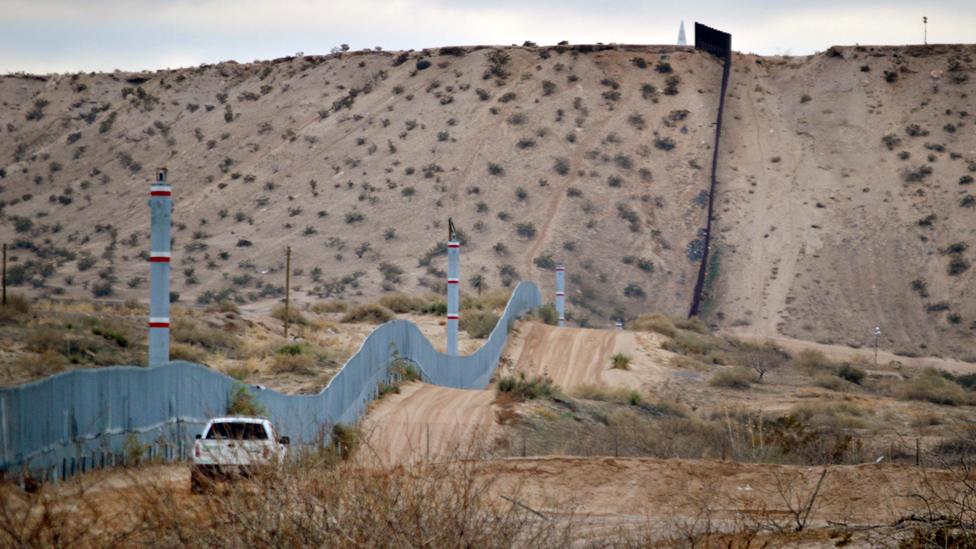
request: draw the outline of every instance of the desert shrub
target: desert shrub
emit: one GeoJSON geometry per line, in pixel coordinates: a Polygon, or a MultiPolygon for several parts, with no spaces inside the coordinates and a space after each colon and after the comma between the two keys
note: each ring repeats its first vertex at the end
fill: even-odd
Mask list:
{"type": "Polygon", "coordinates": [[[902,177],[905,182],[920,182],[932,174],[933,170],[929,165],[921,165],[912,169],[906,168],[902,173],[902,177]]]}
{"type": "Polygon", "coordinates": [[[231,391],[227,409],[227,414],[232,415],[239,415],[257,417],[267,417],[268,413],[265,407],[255,399],[253,395],[245,385],[241,384],[235,384],[231,391]]]}
{"type": "Polygon", "coordinates": [[[0,319],[5,320],[12,320],[20,316],[30,313],[30,303],[22,294],[8,293],[6,306],[0,306],[0,319]]]}
{"type": "Polygon", "coordinates": [[[896,396],[901,399],[929,402],[935,404],[953,406],[964,404],[968,399],[962,387],[954,381],[950,380],[933,370],[928,370],[912,379],[904,381],[896,390],[896,396]]]}
{"type": "Polygon", "coordinates": [[[332,429],[330,442],[337,450],[339,459],[343,460],[347,460],[354,454],[358,447],[361,439],[360,434],[356,427],[347,425],[338,422],[332,429]]]}
{"type": "Polygon", "coordinates": [[[623,292],[623,296],[633,299],[643,299],[646,297],[646,293],[641,286],[635,283],[630,283],[624,287],[623,292]]]}
{"type": "Polygon", "coordinates": [[[619,352],[611,356],[611,369],[630,370],[630,362],[632,361],[632,357],[629,356],[619,352]]]}
{"type": "Polygon", "coordinates": [[[348,310],[345,315],[340,320],[345,323],[358,322],[362,322],[378,324],[387,322],[393,319],[394,315],[389,309],[377,304],[365,304],[358,305],[348,310]]]}
{"type": "Polygon", "coordinates": [[[173,341],[198,346],[213,351],[233,352],[239,350],[241,343],[241,339],[232,333],[216,327],[212,327],[206,323],[187,317],[181,317],[174,318],[171,327],[171,334],[173,341]]]}
{"type": "Polygon", "coordinates": [[[530,378],[526,378],[524,372],[520,372],[518,376],[508,376],[500,378],[496,385],[496,394],[504,394],[516,401],[521,401],[539,399],[551,399],[557,397],[560,392],[558,387],[552,383],[549,379],[537,376],[530,378]]]}
{"type": "Polygon", "coordinates": [[[674,320],[674,325],[680,329],[694,332],[700,334],[708,334],[708,329],[704,322],[697,316],[686,318],[678,318],[674,320]]]}
{"type": "Polygon", "coordinates": [[[21,353],[13,360],[13,368],[17,371],[25,372],[32,377],[43,377],[52,375],[64,369],[68,361],[59,353],[51,349],[48,349],[38,353],[29,352],[25,353],[21,353]]]}
{"type": "Polygon", "coordinates": [[[301,347],[300,352],[296,353],[282,352],[281,348],[274,356],[271,365],[271,371],[278,374],[283,373],[293,373],[306,374],[312,372],[316,364],[316,358],[305,349],[301,347]]]}
{"type": "Polygon", "coordinates": [[[659,313],[652,313],[639,316],[634,320],[629,323],[629,328],[633,330],[642,331],[649,331],[658,333],[668,337],[675,337],[677,334],[677,330],[672,320],[668,317],[659,313]]]}
{"type": "Polygon", "coordinates": [[[117,331],[110,328],[100,327],[96,327],[91,330],[94,335],[100,336],[108,340],[113,342],[120,347],[124,348],[129,346],[129,341],[124,335],[117,331]]]}
{"type": "Polygon", "coordinates": [[[487,166],[488,171],[489,175],[500,176],[504,174],[504,168],[500,165],[496,163],[489,162],[487,166]]]}
{"type": "Polygon", "coordinates": [[[471,311],[461,317],[459,328],[466,331],[470,337],[477,339],[482,339],[488,337],[498,322],[499,316],[493,312],[487,311],[471,311]]]}
{"type": "Polygon", "coordinates": [[[530,239],[535,237],[536,233],[536,229],[534,225],[530,221],[525,223],[518,223],[516,226],[516,233],[521,237],[530,239]]]}
{"type": "Polygon", "coordinates": [[[708,355],[724,348],[725,344],[724,340],[714,336],[685,332],[680,332],[668,340],[662,343],[661,347],[666,350],[679,354],[688,355],[708,355]]]}
{"type": "Polygon", "coordinates": [[[822,352],[815,350],[805,349],[792,358],[791,365],[809,373],[822,372],[830,371],[834,369],[834,363],[829,360],[822,352]]]}
{"type": "Polygon", "coordinates": [[[315,303],[310,308],[311,311],[317,314],[323,314],[345,312],[348,308],[348,303],[340,300],[328,300],[315,303]]]}
{"type": "Polygon", "coordinates": [[[861,384],[866,376],[866,373],[862,370],[849,364],[844,364],[837,370],[837,376],[849,382],[859,385],[861,384]]]}
{"type": "Polygon", "coordinates": [[[655,70],[659,73],[664,74],[669,74],[673,72],[673,69],[670,63],[664,60],[659,60],[655,66],[655,70]]]}
{"type": "Polygon", "coordinates": [[[887,134],[882,137],[882,142],[889,150],[893,150],[896,146],[900,145],[902,141],[900,137],[895,134],[887,134]]]}
{"type": "Polygon", "coordinates": [[[533,262],[538,268],[546,270],[551,270],[555,269],[556,265],[555,261],[550,254],[544,254],[534,258],[533,262]]]}
{"type": "Polygon", "coordinates": [[[417,309],[423,304],[423,300],[418,298],[414,298],[401,293],[395,293],[381,297],[377,302],[382,306],[398,314],[408,313],[417,309]]]}
{"type": "Polygon", "coordinates": [[[530,312],[530,316],[540,319],[545,324],[554,326],[558,324],[558,313],[553,303],[547,303],[530,312]]]}
{"type": "Polygon", "coordinates": [[[951,276],[958,276],[970,268],[970,262],[959,256],[951,258],[947,268],[947,273],[951,276]]]}
{"type": "Polygon", "coordinates": [[[564,158],[557,158],[554,164],[554,170],[560,175],[564,176],[568,174],[570,169],[570,165],[568,159],[564,158]]]}
{"type": "Polygon", "coordinates": [[[285,306],[282,302],[273,307],[271,317],[283,322],[287,319],[289,323],[293,324],[304,325],[308,325],[308,319],[297,308],[293,303],[288,309],[286,318],[286,311],[285,306]]]}
{"type": "Polygon", "coordinates": [[[740,367],[725,368],[715,373],[709,380],[709,385],[716,387],[728,388],[741,390],[748,389],[755,380],[755,376],[750,370],[740,367]]]}
{"type": "Polygon", "coordinates": [[[446,315],[447,309],[446,301],[436,299],[420,304],[416,310],[417,314],[440,316],[446,315]]]}
{"type": "Polygon", "coordinates": [[[172,342],[170,345],[169,356],[170,360],[183,360],[189,362],[201,364],[205,362],[208,355],[205,350],[184,343],[172,342]]]}
{"type": "Polygon", "coordinates": [[[672,139],[668,137],[663,137],[657,136],[654,141],[655,147],[661,150],[669,151],[675,148],[676,142],[672,139]]]}

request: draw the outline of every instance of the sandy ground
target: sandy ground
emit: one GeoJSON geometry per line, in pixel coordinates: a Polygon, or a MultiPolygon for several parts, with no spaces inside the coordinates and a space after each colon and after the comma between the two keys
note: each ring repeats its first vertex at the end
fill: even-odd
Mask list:
{"type": "MultiPolygon", "coordinates": [[[[793,527],[797,510],[806,506],[816,491],[806,526],[816,533],[792,546],[813,547],[833,547],[824,528],[840,529],[864,526],[889,526],[897,519],[926,510],[914,494],[959,488],[959,480],[943,471],[888,465],[831,466],[826,468],[734,463],[705,460],[667,460],[636,458],[517,458],[473,463],[474,477],[491,481],[489,491],[500,503],[514,502],[551,520],[570,520],[575,526],[578,540],[609,539],[641,533],[646,537],[681,534],[685,532],[761,526],[766,530],[793,527]],[[824,471],[823,482],[819,492],[815,489],[824,471]]],[[[123,470],[98,471],[62,485],[47,485],[43,489],[69,508],[92,507],[110,516],[128,501],[137,501],[145,489],[164,495],[165,500],[190,504],[197,496],[189,494],[189,468],[180,464],[123,470]]],[[[854,542],[853,547],[870,546],[854,542]]]]}
{"type": "Polygon", "coordinates": [[[436,461],[476,451],[472,446],[490,441],[494,433],[495,419],[492,403],[495,392],[455,389],[413,382],[402,385],[399,394],[389,394],[382,398],[369,413],[363,424],[365,448],[360,457],[368,463],[390,464],[436,461]]]}

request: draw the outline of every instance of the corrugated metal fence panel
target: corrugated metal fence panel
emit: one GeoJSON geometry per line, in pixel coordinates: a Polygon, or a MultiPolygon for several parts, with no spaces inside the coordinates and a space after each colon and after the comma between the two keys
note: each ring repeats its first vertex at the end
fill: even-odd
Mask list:
{"type": "MultiPolygon", "coordinates": [[[[225,413],[236,380],[203,366],[176,360],[165,366],[150,368],[125,366],[71,371],[17,387],[0,389],[0,470],[16,473],[28,467],[36,477],[54,478],[67,476],[88,468],[111,465],[124,458],[127,441],[147,446],[150,456],[173,460],[186,457],[193,439],[209,418],[225,413]]],[[[322,391],[312,395],[285,395],[269,389],[251,388],[281,433],[305,444],[324,439],[336,423],[351,424],[362,416],[368,403],[376,397],[379,383],[387,379],[393,353],[418,365],[426,382],[456,388],[483,389],[489,382],[505,345],[511,323],[524,312],[541,304],[541,296],[537,285],[525,281],[516,287],[499,321],[482,348],[470,356],[453,357],[437,352],[418,327],[409,321],[395,320],[377,327],[322,391]]]]}

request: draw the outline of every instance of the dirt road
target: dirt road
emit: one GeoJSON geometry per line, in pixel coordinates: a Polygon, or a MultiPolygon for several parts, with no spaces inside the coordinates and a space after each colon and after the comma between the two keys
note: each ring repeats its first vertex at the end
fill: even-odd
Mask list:
{"type": "Polygon", "coordinates": [[[447,388],[415,382],[401,386],[400,393],[387,395],[371,410],[364,422],[364,451],[361,456],[366,462],[386,465],[423,462],[477,454],[483,444],[490,443],[495,424],[492,403],[495,393],[490,390],[479,391],[447,388]]]}

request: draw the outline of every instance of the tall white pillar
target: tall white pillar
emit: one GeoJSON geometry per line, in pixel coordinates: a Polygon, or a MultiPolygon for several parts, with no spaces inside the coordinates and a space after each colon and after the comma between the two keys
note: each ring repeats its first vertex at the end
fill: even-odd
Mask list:
{"type": "Polygon", "coordinates": [[[565,299],[564,276],[564,267],[560,265],[556,267],[556,308],[558,316],[558,326],[562,328],[565,324],[565,299]]]}
{"type": "Polygon", "coordinates": [[[161,168],[156,171],[156,179],[151,185],[149,205],[151,210],[150,267],[149,360],[149,367],[164,365],[169,362],[169,319],[171,240],[170,236],[172,207],[171,187],[167,179],[167,169],[161,168]]]}
{"type": "Polygon", "coordinates": [[[458,352],[459,297],[460,278],[459,267],[460,243],[457,239],[456,234],[452,231],[448,242],[447,305],[447,353],[451,356],[457,356],[458,352]]]}

